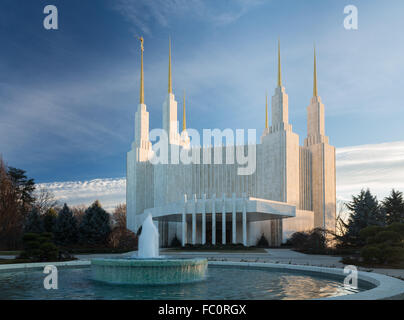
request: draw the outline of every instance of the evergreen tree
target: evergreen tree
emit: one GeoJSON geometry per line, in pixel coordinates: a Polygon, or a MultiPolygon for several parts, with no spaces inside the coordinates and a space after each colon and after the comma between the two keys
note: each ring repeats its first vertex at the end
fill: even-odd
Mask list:
{"type": "Polygon", "coordinates": [[[404,204],[403,193],[399,191],[392,189],[390,195],[385,198],[382,202],[382,210],[385,212],[387,225],[396,222],[400,223],[404,223],[404,204]]]}
{"type": "Polygon", "coordinates": [[[42,233],[45,231],[44,228],[42,219],[39,213],[39,210],[35,207],[34,207],[29,214],[26,221],[24,231],[26,233],[42,233]]]}
{"type": "Polygon", "coordinates": [[[35,183],[33,179],[28,179],[26,175],[26,171],[12,167],[8,167],[8,174],[17,192],[22,213],[25,215],[29,213],[35,201],[34,193],[35,189],[35,183]]]}
{"type": "Polygon", "coordinates": [[[347,227],[347,233],[346,235],[350,242],[355,244],[359,244],[359,232],[364,228],[371,225],[384,225],[385,221],[383,213],[375,196],[372,195],[368,188],[365,192],[363,188],[358,196],[352,196],[352,201],[346,204],[347,207],[350,211],[350,216],[348,220],[347,227]]]}
{"type": "Polygon", "coordinates": [[[60,245],[68,245],[75,244],[78,239],[78,230],[77,221],[69,207],[65,203],[63,207],[59,212],[57,217],[55,226],[53,230],[55,242],[60,245]]]}
{"type": "Polygon", "coordinates": [[[43,217],[43,223],[45,231],[50,233],[54,231],[55,223],[56,225],[57,214],[56,210],[53,208],[49,208],[51,209],[47,210],[43,217]]]}
{"type": "Polygon", "coordinates": [[[97,200],[86,210],[79,227],[80,239],[81,242],[91,244],[105,244],[111,231],[110,222],[110,216],[101,206],[98,200],[97,200]]]}

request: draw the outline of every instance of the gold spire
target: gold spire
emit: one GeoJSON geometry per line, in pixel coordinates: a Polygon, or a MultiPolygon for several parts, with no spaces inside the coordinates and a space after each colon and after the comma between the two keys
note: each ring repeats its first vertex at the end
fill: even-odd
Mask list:
{"type": "Polygon", "coordinates": [[[138,39],[140,40],[141,48],[141,66],[140,83],[140,104],[144,104],[144,79],[143,62],[143,53],[144,49],[143,42],[144,41],[143,37],[139,37],[138,39]]]}
{"type": "Polygon", "coordinates": [[[168,82],[168,93],[172,93],[172,79],[171,62],[171,39],[169,36],[169,65],[168,82]]]}
{"type": "Polygon", "coordinates": [[[268,104],[267,95],[267,91],[266,93],[266,104],[265,119],[265,128],[268,129],[268,104]]]}
{"type": "Polygon", "coordinates": [[[316,50],[314,45],[314,69],[313,86],[313,96],[316,97],[318,96],[317,85],[317,79],[316,62],[316,50]]]}
{"type": "Polygon", "coordinates": [[[186,129],[186,111],[185,96],[185,91],[184,89],[183,104],[183,131],[187,130],[186,129]]]}
{"type": "Polygon", "coordinates": [[[282,86],[281,71],[281,66],[280,49],[280,41],[278,38],[278,87],[281,87],[282,86]]]}

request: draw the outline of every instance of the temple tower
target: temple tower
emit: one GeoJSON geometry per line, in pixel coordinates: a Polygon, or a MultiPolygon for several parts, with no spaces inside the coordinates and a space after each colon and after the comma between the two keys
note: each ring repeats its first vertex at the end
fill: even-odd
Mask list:
{"type": "MultiPolygon", "coordinates": [[[[266,127],[261,138],[261,144],[258,156],[264,159],[259,169],[259,184],[261,186],[258,196],[265,199],[286,202],[290,204],[298,205],[299,201],[299,138],[297,134],[292,131],[292,126],[288,121],[288,96],[282,83],[280,44],[278,40],[278,67],[277,86],[274,94],[272,98],[271,112],[272,118],[271,127],[268,128],[268,122],[266,114],[266,127]]],[[[260,232],[265,234],[269,237],[272,244],[276,245],[280,245],[282,238],[282,219],[276,219],[266,222],[261,222],[254,232],[256,237],[260,232]]],[[[253,232],[252,227],[250,232],[253,232]]]]}
{"type": "Polygon", "coordinates": [[[272,168],[266,172],[280,172],[276,177],[267,177],[268,180],[276,180],[276,183],[271,182],[271,184],[266,186],[267,188],[262,196],[268,199],[273,200],[286,202],[297,205],[299,202],[299,191],[296,187],[299,183],[299,138],[297,134],[292,131],[292,126],[288,121],[288,96],[282,83],[280,45],[278,41],[278,69],[277,86],[274,94],[272,98],[272,123],[270,129],[263,131],[269,133],[262,137],[262,141],[264,148],[264,157],[268,157],[268,161],[267,166],[272,168]]]}
{"type": "Polygon", "coordinates": [[[307,137],[304,142],[304,146],[309,149],[311,154],[312,188],[312,209],[314,212],[314,227],[335,231],[336,207],[336,183],[335,160],[335,147],[329,144],[329,139],[325,134],[325,125],[324,106],[318,93],[317,82],[317,75],[316,52],[314,48],[313,96],[310,104],[307,108],[308,119],[307,122],[307,137]]]}
{"type": "Polygon", "coordinates": [[[163,103],[163,124],[162,128],[167,132],[169,144],[179,145],[180,143],[177,113],[177,102],[173,93],[172,84],[172,76],[171,53],[171,39],[169,39],[169,55],[168,78],[168,93],[164,102],[163,103]]]}
{"type": "Polygon", "coordinates": [[[143,186],[147,182],[148,174],[151,169],[151,165],[148,161],[152,154],[152,146],[149,137],[149,113],[145,104],[144,91],[144,77],[143,62],[144,42],[143,37],[140,37],[141,64],[140,73],[140,83],[139,102],[135,116],[135,126],[134,139],[131,150],[127,154],[127,177],[126,193],[127,215],[127,225],[130,230],[136,232],[138,227],[138,221],[136,221],[136,214],[141,213],[149,206],[153,203],[153,199],[143,186]]]}

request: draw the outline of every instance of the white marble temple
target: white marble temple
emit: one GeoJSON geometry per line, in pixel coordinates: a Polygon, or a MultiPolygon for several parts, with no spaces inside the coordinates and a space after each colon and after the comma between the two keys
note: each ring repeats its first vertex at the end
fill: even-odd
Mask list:
{"type": "MultiPolygon", "coordinates": [[[[261,142],[255,145],[255,161],[256,169],[251,175],[238,175],[238,164],[213,164],[216,156],[220,155],[225,159],[226,151],[236,152],[240,150],[247,153],[247,146],[200,147],[199,164],[170,163],[153,165],[150,160],[154,157],[149,137],[149,114],[144,103],[139,104],[135,117],[135,138],[127,157],[127,224],[129,229],[136,232],[147,215],[151,214],[159,229],[161,245],[167,247],[175,236],[184,244],[191,243],[242,243],[246,245],[255,245],[260,236],[264,234],[272,246],[278,246],[295,231],[309,230],[315,227],[335,229],[336,192],[335,165],[335,148],[327,143],[329,138],[325,136],[324,107],[317,93],[316,70],[314,84],[313,97],[308,108],[308,133],[303,146],[299,146],[299,136],[293,132],[292,127],[288,120],[288,96],[281,82],[279,65],[278,85],[272,98],[272,122],[270,127],[266,127],[261,137],[261,142]],[[206,159],[212,160],[207,164],[206,159]]],[[[179,133],[177,117],[177,103],[171,87],[171,66],[170,69],[169,91],[163,105],[163,122],[162,127],[167,133],[169,144],[181,150],[189,147],[189,138],[179,133]]]]}

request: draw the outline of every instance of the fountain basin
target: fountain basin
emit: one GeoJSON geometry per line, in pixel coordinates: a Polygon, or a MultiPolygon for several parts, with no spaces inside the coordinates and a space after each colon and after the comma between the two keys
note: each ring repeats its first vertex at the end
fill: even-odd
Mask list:
{"type": "Polygon", "coordinates": [[[205,279],[208,265],[207,259],[201,258],[194,258],[190,259],[91,259],[92,277],[94,280],[118,284],[154,285],[163,284],[171,284],[186,283],[200,281],[205,279]]]}

